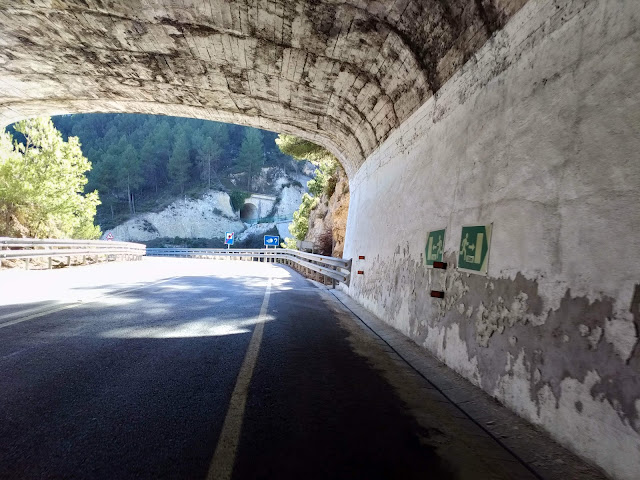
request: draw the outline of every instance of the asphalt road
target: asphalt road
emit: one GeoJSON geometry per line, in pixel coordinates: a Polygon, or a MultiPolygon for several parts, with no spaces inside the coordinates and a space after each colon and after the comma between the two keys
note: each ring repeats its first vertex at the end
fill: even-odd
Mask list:
{"type": "Polygon", "coordinates": [[[284,266],[251,262],[216,262],[205,260],[149,259],[138,263],[82,267],[49,272],[0,272],[0,479],[126,479],[131,478],[170,479],[525,479],[534,477],[513,457],[445,401],[439,393],[377,341],[332,296],[284,266]]]}

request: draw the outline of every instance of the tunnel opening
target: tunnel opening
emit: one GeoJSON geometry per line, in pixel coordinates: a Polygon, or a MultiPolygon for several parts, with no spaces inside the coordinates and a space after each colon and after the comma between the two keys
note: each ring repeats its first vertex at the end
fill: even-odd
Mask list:
{"type": "MultiPolygon", "coordinates": [[[[93,166],[86,176],[89,187],[101,194],[102,203],[97,206],[94,221],[102,230],[103,239],[110,235],[122,240],[153,242],[151,246],[167,244],[167,239],[186,238],[208,238],[211,233],[208,222],[210,214],[229,220],[241,220],[246,226],[261,222],[278,223],[278,233],[282,240],[293,235],[289,229],[295,211],[302,207],[303,194],[308,180],[318,175],[326,180],[326,185],[305,199],[305,214],[297,220],[299,226],[309,225],[304,241],[310,250],[331,255],[342,255],[345,238],[349,198],[348,177],[339,158],[334,158],[336,167],[328,167],[329,150],[301,137],[293,144],[293,155],[280,149],[277,133],[233,123],[216,122],[204,119],[145,114],[111,113],[85,113],[50,117],[53,126],[65,142],[76,135],[82,147],[82,152],[93,166]],[[189,192],[194,201],[213,192],[231,190],[230,197],[234,196],[239,168],[233,153],[234,146],[242,143],[254,129],[258,132],[258,150],[262,152],[261,172],[267,176],[256,184],[255,194],[271,196],[271,204],[264,205],[252,200],[248,206],[244,204],[246,196],[218,204],[219,199],[209,199],[212,205],[195,224],[174,221],[179,215],[157,223],[139,217],[151,211],[164,215],[166,201],[182,199],[175,191],[189,192]],[[325,150],[323,163],[306,161],[300,152],[308,150],[317,157],[320,150],[325,150]],[[315,197],[320,208],[317,215],[309,204],[315,197]],[[335,210],[330,216],[323,210],[330,202],[335,210]],[[128,221],[135,225],[136,232],[122,227],[128,221]],[[175,153],[177,146],[186,144],[192,148],[175,153]],[[127,175],[133,175],[136,181],[127,188],[127,175]],[[225,153],[219,159],[211,153],[217,149],[225,153]],[[125,157],[130,164],[127,169],[119,168],[125,157]]],[[[26,138],[16,130],[16,123],[1,129],[20,143],[25,144],[26,138]]]]}
{"type": "Polygon", "coordinates": [[[250,203],[245,203],[243,207],[241,208],[240,213],[240,217],[243,222],[247,223],[251,223],[257,221],[258,217],[258,208],[254,204],[250,203]]]}

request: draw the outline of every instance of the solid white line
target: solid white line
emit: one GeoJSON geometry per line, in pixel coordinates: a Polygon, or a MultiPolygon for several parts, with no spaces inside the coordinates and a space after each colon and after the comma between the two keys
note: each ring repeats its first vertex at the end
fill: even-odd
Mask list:
{"type": "MultiPolygon", "coordinates": [[[[112,296],[116,296],[163,283],[179,278],[179,276],[175,276],[170,278],[151,283],[125,290],[112,293],[108,293],[97,297],[81,300],[75,303],[65,305],[55,308],[44,310],[34,314],[21,317],[0,324],[0,329],[34,319],[53,313],[68,309],[74,308],[79,306],[98,301],[104,298],[112,296]]],[[[18,312],[17,315],[21,315],[27,312],[18,312]]]]}
{"type": "Polygon", "coordinates": [[[1,315],[0,317],[0,321],[10,318],[22,315],[27,315],[31,313],[48,311],[51,308],[55,308],[55,306],[59,306],[62,302],[51,302],[54,304],[49,306],[49,308],[41,306],[19,311],[17,312],[13,312],[9,314],[1,315]]]}
{"type": "Polygon", "coordinates": [[[241,432],[249,386],[256,363],[262,338],[271,289],[271,278],[269,278],[258,318],[230,400],[230,404],[222,428],[216,449],[213,456],[207,476],[207,480],[227,480],[231,479],[241,432]]]}

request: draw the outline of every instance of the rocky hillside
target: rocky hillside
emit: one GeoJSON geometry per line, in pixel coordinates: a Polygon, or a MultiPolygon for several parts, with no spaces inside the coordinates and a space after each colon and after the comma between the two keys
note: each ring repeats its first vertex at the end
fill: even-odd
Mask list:
{"type": "MultiPolygon", "coordinates": [[[[300,174],[292,176],[273,168],[263,168],[258,181],[265,181],[267,177],[273,187],[274,195],[270,197],[260,195],[260,217],[273,217],[281,223],[263,223],[256,225],[249,221],[245,222],[241,218],[240,211],[233,211],[229,194],[223,191],[211,191],[196,199],[177,199],[161,211],[138,214],[124,223],[104,232],[103,239],[110,232],[116,240],[144,242],[161,238],[200,238],[207,239],[222,238],[227,231],[234,231],[245,239],[252,235],[259,235],[275,226],[282,236],[288,236],[288,222],[282,218],[291,218],[301,201],[302,195],[307,191],[306,184],[310,178],[300,174]]],[[[257,203],[250,197],[246,203],[257,203]]]]}
{"type": "Polygon", "coordinates": [[[107,232],[104,234],[112,233],[116,240],[129,241],[146,241],[162,237],[199,238],[215,238],[223,236],[225,231],[239,231],[245,229],[238,213],[232,211],[229,195],[225,192],[211,192],[196,200],[177,200],[160,212],[140,214],[107,232]]]}
{"type": "Polygon", "coordinates": [[[336,257],[342,257],[343,252],[350,196],[348,179],[344,170],[339,169],[337,182],[334,191],[329,195],[325,193],[321,196],[317,205],[311,212],[309,219],[309,229],[304,241],[314,242],[316,252],[325,255],[330,255],[336,257]]]}

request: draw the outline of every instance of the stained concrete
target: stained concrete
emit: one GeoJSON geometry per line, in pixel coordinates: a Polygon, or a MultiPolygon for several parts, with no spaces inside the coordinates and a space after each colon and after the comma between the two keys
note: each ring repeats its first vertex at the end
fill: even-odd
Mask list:
{"type": "Polygon", "coordinates": [[[135,0],[117,3],[100,0],[0,0],[0,126],[34,115],[82,112],[130,112],[187,116],[241,124],[300,135],[329,147],[342,161],[348,173],[354,173],[364,159],[448,79],[526,0],[399,0],[315,1],[183,0],[135,0]]]}
{"type": "Polygon", "coordinates": [[[640,55],[640,4],[632,0],[476,0],[453,0],[224,2],[164,1],[103,2],[99,0],[12,2],[0,0],[0,124],[38,114],[103,111],[173,114],[244,124],[300,135],[324,145],[337,155],[349,176],[351,201],[344,254],[365,274],[354,276],[348,294],[436,355],[449,366],[579,454],[604,468],[614,479],[635,479],[640,468],[640,370],[639,321],[640,227],[640,55]],[[488,277],[476,277],[454,270],[462,225],[492,222],[494,226],[488,277]],[[426,270],[422,262],[427,231],[447,227],[445,250],[451,267],[446,273],[426,270]],[[445,289],[445,300],[431,299],[429,289],[445,289]]]}
{"type": "Polygon", "coordinates": [[[450,367],[530,421],[548,430],[560,442],[604,468],[614,479],[637,479],[640,471],[640,365],[638,276],[640,272],[640,189],[640,3],[629,1],[539,1],[529,2],[432,97],[374,152],[350,180],[351,198],[345,255],[354,259],[354,268],[365,272],[354,276],[347,292],[375,314],[435,354],[450,367]],[[488,276],[471,275],[456,270],[461,226],[493,223],[488,276]],[[423,265],[427,231],[446,228],[445,257],[450,267],[444,272],[423,265]],[[445,299],[430,298],[431,289],[445,291],[445,299]]]}

